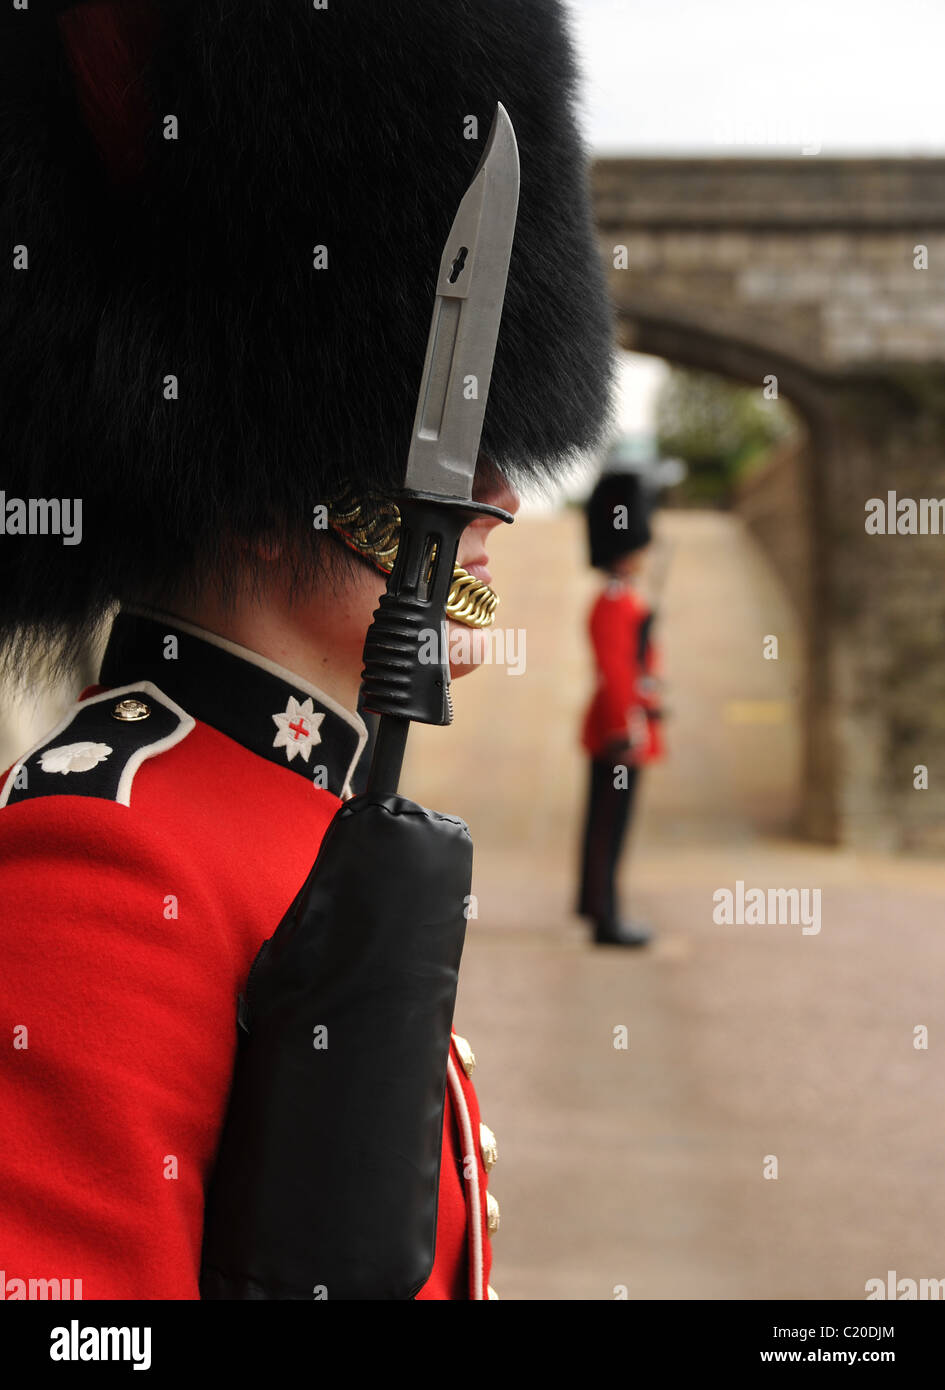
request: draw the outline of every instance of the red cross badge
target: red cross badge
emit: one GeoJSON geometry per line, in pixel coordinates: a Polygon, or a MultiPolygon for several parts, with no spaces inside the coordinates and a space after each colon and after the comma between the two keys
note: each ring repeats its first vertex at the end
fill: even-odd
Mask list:
{"type": "Polygon", "coordinates": [[[324,713],[315,713],[311,697],[300,703],[290,695],[285,712],[272,715],[277,731],[273,746],[285,748],[287,758],[290,764],[298,753],[307,761],[312,747],[321,741],[319,727],[325,717],[324,713]]]}

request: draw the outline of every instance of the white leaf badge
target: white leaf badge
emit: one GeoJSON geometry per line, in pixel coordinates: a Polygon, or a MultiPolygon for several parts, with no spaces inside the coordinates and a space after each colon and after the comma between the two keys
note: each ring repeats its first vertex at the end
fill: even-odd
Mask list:
{"type": "Polygon", "coordinates": [[[105,760],[113,751],[111,747],[103,743],[84,741],[56,747],[45,751],[41,758],[41,769],[46,772],[66,774],[91,770],[105,760]]]}

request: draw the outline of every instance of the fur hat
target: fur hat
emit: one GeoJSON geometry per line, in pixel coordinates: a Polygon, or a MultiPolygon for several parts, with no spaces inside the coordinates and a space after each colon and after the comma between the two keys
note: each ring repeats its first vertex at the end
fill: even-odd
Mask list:
{"type": "Polygon", "coordinates": [[[650,506],[638,473],[625,471],[607,473],[600,478],[586,504],[591,564],[606,571],[620,557],[638,550],[649,544],[651,539],[649,520],[650,506]]]}
{"type": "Polygon", "coordinates": [[[391,493],[403,480],[442,244],[482,151],[497,101],[507,106],[518,139],[522,171],[519,216],[481,451],[516,484],[550,479],[599,439],[610,397],[612,319],[589,214],[585,160],[574,116],[576,69],[561,0],[175,0],[104,0],[68,5],[33,0],[26,11],[5,6],[0,26],[0,171],[3,243],[16,249],[0,301],[0,639],[23,629],[75,643],[110,605],[174,588],[185,574],[213,575],[226,586],[264,537],[315,564],[313,511],[341,492],[391,493]],[[81,499],[81,543],[2,527],[5,507],[32,499],[81,499]]]}

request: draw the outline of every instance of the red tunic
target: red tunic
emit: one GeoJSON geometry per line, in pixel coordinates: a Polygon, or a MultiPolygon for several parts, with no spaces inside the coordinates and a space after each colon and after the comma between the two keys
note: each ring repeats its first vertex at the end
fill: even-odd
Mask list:
{"type": "MultiPolygon", "coordinates": [[[[289,740],[308,739],[341,792],[361,746],[360,723],[302,681],[237,649],[202,642],[199,655],[212,666],[225,654],[214,697],[260,737],[257,751],[201,720],[182,720],[160,750],[146,756],[123,789],[128,801],[83,790],[118,758],[118,747],[91,772],[74,752],[77,722],[44,741],[45,754],[24,759],[30,775],[56,783],[56,791],[29,795],[15,791],[16,767],[6,779],[0,807],[0,874],[3,989],[0,993],[0,1036],[6,1040],[6,1059],[0,1071],[0,1259],[7,1279],[81,1279],[83,1298],[198,1299],[204,1191],[221,1131],[235,1055],[235,1003],[260,944],[274,931],[310,868],[340,796],[315,784],[301,756],[289,760],[273,724],[290,695],[299,709],[312,698],[309,715],[293,716],[289,740]],[[338,769],[332,767],[331,728],[340,719],[356,730],[338,769]]],[[[421,1299],[486,1298],[490,1251],[485,1236],[485,1182],[474,1093],[460,1066],[460,1085],[449,1090],[445,1119],[435,1266],[421,1299]],[[476,1182],[462,1178],[471,1111],[475,1116],[476,1182]],[[469,1289],[474,1244],[479,1251],[477,1290],[469,1289]],[[475,1234],[469,1231],[470,1213],[482,1206],[475,1234]]],[[[177,625],[195,653],[196,630],[177,625]]],[[[166,705],[185,711],[152,685],[166,705]]],[[[155,711],[177,720],[156,698],[155,711]]]]}
{"type": "Polygon", "coordinates": [[[629,584],[614,581],[608,584],[593,606],[589,620],[589,630],[597,674],[597,687],[584,719],[582,742],[585,749],[595,758],[604,756],[609,746],[619,741],[635,745],[637,752],[636,761],[641,764],[658,759],[663,753],[659,706],[658,653],[650,637],[651,611],[629,584]]]}

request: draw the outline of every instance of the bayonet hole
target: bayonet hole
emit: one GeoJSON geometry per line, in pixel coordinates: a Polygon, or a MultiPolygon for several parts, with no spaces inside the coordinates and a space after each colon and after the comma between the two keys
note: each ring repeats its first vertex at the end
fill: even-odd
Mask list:
{"type": "Polygon", "coordinates": [[[468,253],[468,247],[461,247],[457,256],[453,261],[450,273],[448,278],[450,284],[455,284],[463,270],[468,253]]]}
{"type": "Polygon", "coordinates": [[[432,537],[428,536],[421,562],[417,596],[420,601],[428,601],[436,566],[438,547],[437,541],[432,537]]]}

